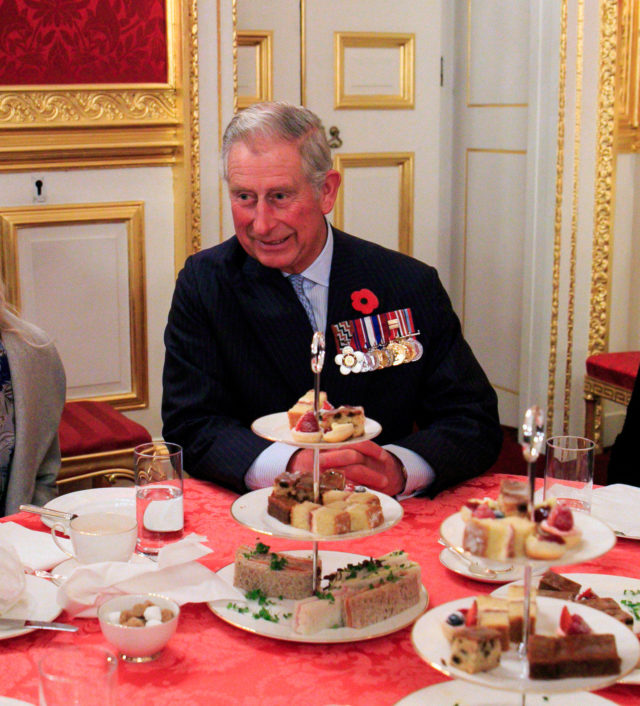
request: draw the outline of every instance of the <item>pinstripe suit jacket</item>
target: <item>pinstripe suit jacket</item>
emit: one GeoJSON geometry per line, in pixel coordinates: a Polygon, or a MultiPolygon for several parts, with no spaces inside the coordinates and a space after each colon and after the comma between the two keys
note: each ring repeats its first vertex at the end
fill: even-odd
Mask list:
{"type": "MultiPolygon", "coordinates": [[[[250,464],[269,443],[250,432],[251,421],[263,415],[287,409],[314,384],[309,362],[312,331],[304,309],[280,271],[267,268],[246,254],[235,237],[189,258],[178,278],[165,334],[166,353],[163,378],[163,431],[165,439],[183,445],[187,473],[245,493],[244,475],[250,464]]],[[[334,229],[334,247],[329,286],[328,325],[362,316],[351,307],[351,292],[368,287],[380,301],[375,314],[409,306],[425,352],[419,361],[362,374],[341,375],[333,360],[337,350],[330,328],[326,336],[327,350],[321,385],[334,404],[363,404],[367,416],[380,421],[383,431],[377,442],[398,444],[419,453],[433,468],[437,478],[428,491],[431,496],[447,486],[483,472],[495,461],[501,444],[496,395],[462,335],[460,325],[434,269],[414,259],[334,229]]]]}
{"type": "Polygon", "coordinates": [[[58,436],[58,428],[65,400],[65,375],[62,363],[51,339],[39,329],[8,314],[9,326],[19,331],[1,331],[2,340],[7,352],[13,389],[16,436],[7,489],[5,514],[17,513],[20,503],[30,503],[43,505],[57,494],[56,480],[60,467],[60,450],[58,436]],[[33,341],[39,345],[30,345],[29,341],[33,341]]]}

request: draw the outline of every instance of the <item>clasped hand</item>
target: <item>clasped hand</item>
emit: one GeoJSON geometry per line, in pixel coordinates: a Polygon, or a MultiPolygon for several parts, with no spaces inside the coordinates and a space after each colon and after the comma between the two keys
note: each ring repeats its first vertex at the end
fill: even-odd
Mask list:
{"type": "MultiPolygon", "coordinates": [[[[377,444],[371,441],[364,441],[359,443],[341,446],[335,449],[324,449],[320,451],[320,471],[332,468],[338,469],[344,473],[346,478],[352,482],[393,496],[398,494],[404,489],[405,481],[401,463],[395,456],[377,444]]],[[[313,470],[313,449],[300,449],[293,454],[287,466],[287,471],[300,472],[313,470]]]]}

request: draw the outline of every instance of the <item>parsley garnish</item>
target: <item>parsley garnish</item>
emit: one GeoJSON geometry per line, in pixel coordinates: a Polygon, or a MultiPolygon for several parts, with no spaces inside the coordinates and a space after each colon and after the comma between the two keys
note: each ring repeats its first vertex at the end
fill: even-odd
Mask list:
{"type": "Polygon", "coordinates": [[[274,553],[271,555],[270,566],[270,570],[278,571],[284,569],[287,563],[287,559],[278,555],[274,553]]]}
{"type": "Polygon", "coordinates": [[[235,603],[231,602],[227,604],[227,609],[237,611],[238,613],[245,614],[245,613],[249,612],[249,607],[247,606],[240,607],[235,603]]]}
{"type": "Polygon", "coordinates": [[[245,593],[248,600],[254,600],[258,602],[260,606],[271,605],[275,605],[274,601],[269,600],[268,596],[260,589],[254,589],[245,593]]]}

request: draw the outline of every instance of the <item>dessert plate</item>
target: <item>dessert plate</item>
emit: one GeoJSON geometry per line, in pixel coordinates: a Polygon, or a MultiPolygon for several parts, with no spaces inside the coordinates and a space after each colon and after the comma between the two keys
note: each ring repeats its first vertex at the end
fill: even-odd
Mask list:
{"type": "MultiPolygon", "coordinates": [[[[440,563],[447,568],[455,573],[477,581],[488,583],[509,583],[523,578],[524,572],[524,566],[520,565],[513,565],[512,570],[501,573],[496,573],[495,576],[470,572],[468,563],[464,559],[449,549],[444,548],[439,555],[440,563]]],[[[504,568],[505,564],[494,562],[487,560],[483,560],[482,565],[488,568],[493,568],[497,569],[504,568]]],[[[545,570],[540,567],[535,569],[534,573],[541,573],[545,570]]]]}
{"type": "Polygon", "coordinates": [[[502,654],[500,664],[493,670],[471,674],[449,664],[450,645],[442,630],[442,624],[450,613],[472,605],[473,597],[467,597],[437,607],[429,611],[416,622],[412,631],[412,641],[418,654],[433,667],[444,674],[482,686],[528,694],[546,694],[599,689],[616,682],[634,669],[640,654],[640,644],[634,634],[622,623],[606,614],[578,603],[572,603],[552,598],[537,598],[538,608],[536,630],[538,634],[555,635],[562,608],[566,605],[571,612],[581,615],[596,633],[614,635],[618,654],[621,659],[621,672],[615,675],[547,680],[535,680],[523,675],[524,664],[518,655],[516,644],[507,652],[502,654]]]}
{"type": "Polygon", "coordinates": [[[373,490],[368,491],[379,497],[384,517],[384,521],[380,526],[370,529],[334,535],[320,535],[285,524],[268,514],[267,510],[268,498],[272,491],[272,487],[268,487],[246,493],[235,500],[231,507],[231,515],[239,523],[254,531],[271,536],[296,540],[315,541],[331,541],[352,539],[371,535],[388,530],[402,519],[403,509],[400,503],[390,496],[373,490]]]}
{"type": "MultiPolygon", "coordinates": [[[[116,487],[114,488],[98,488],[72,492],[58,497],[46,503],[44,507],[79,515],[96,512],[107,512],[123,514],[135,517],[135,487],[116,487]]],[[[42,523],[51,528],[55,521],[52,517],[41,516],[42,523]]]]}
{"type": "MultiPolygon", "coordinates": [[[[366,640],[388,635],[409,625],[424,612],[428,604],[428,595],[423,586],[420,603],[388,619],[361,629],[343,627],[332,629],[326,629],[310,635],[303,635],[293,632],[293,613],[296,600],[271,598],[273,605],[265,606],[270,614],[278,617],[278,623],[252,617],[263,607],[256,601],[248,601],[249,611],[242,613],[230,607],[233,602],[217,601],[207,603],[212,612],[226,622],[239,628],[256,634],[286,641],[321,644],[354,642],[366,640]]],[[[369,556],[333,551],[319,551],[319,557],[322,562],[322,572],[324,576],[350,563],[357,563],[370,558],[369,556]]],[[[232,562],[218,571],[217,575],[233,586],[234,566],[232,562]]],[[[312,553],[306,549],[285,552],[295,556],[310,557],[312,553]]]]}
{"type": "Polygon", "coordinates": [[[0,706],[33,706],[32,702],[27,702],[20,700],[2,696],[0,696],[0,706]]]}
{"type": "MultiPolygon", "coordinates": [[[[450,706],[454,705],[459,706],[521,706],[522,702],[521,696],[516,694],[482,687],[458,680],[454,680],[433,685],[419,690],[396,702],[395,706],[450,706]]],[[[566,706],[566,696],[550,696],[534,694],[526,694],[526,706],[566,706]]],[[[614,702],[584,691],[579,697],[581,706],[605,706],[614,702]]]]}
{"type": "MultiPolygon", "coordinates": [[[[628,600],[634,603],[638,602],[640,608],[640,579],[609,575],[588,574],[578,573],[574,574],[568,573],[561,574],[580,584],[582,592],[590,587],[599,597],[610,597],[617,601],[623,609],[634,617],[633,630],[636,634],[640,633],[640,618],[636,617],[633,611],[621,603],[622,600],[628,600]]],[[[640,669],[636,669],[619,681],[623,683],[640,684],[640,669]]],[[[506,597],[508,590],[508,586],[501,586],[490,594],[497,597],[506,597]]],[[[534,579],[532,583],[536,586],[539,579],[534,579]]],[[[522,581],[514,581],[513,583],[522,583],[522,581]]]]}
{"type": "MultiPolygon", "coordinates": [[[[2,618],[30,619],[30,620],[53,621],[62,613],[62,608],[57,602],[58,587],[48,580],[26,574],[26,592],[22,599],[10,609],[2,613],[2,618]]],[[[32,632],[34,628],[25,627],[25,628],[0,629],[0,640],[12,638],[32,632]]]]}
{"type": "Polygon", "coordinates": [[[331,449],[372,439],[379,435],[382,429],[380,424],[373,419],[365,418],[365,432],[363,436],[349,439],[343,442],[330,443],[326,442],[314,443],[302,443],[294,440],[291,434],[286,411],[261,417],[254,421],[251,428],[254,433],[271,441],[280,442],[302,448],[308,448],[331,449]]]}
{"type": "MultiPolygon", "coordinates": [[[[558,565],[565,565],[576,564],[596,558],[608,552],[616,544],[616,537],[613,531],[603,522],[589,515],[579,512],[573,512],[575,526],[582,532],[582,540],[576,547],[569,549],[559,558],[555,560],[536,560],[525,557],[515,557],[507,559],[509,563],[520,564],[530,564],[534,569],[558,565]]],[[[440,527],[440,533],[445,542],[462,548],[465,523],[459,511],[445,519],[440,527]]]]}

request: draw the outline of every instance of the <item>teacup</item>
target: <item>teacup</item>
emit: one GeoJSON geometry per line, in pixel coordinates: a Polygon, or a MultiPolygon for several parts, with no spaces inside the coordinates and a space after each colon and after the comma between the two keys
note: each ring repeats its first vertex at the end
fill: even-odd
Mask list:
{"type": "Polygon", "coordinates": [[[135,518],[124,515],[112,513],[87,513],[73,518],[67,526],[57,522],[51,527],[51,532],[54,542],[65,554],[83,564],[87,564],[108,561],[129,561],[135,549],[137,538],[137,523],[135,518]],[[73,550],[73,554],[62,546],[56,535],[56,530],[69,534],[73,550]]]}

